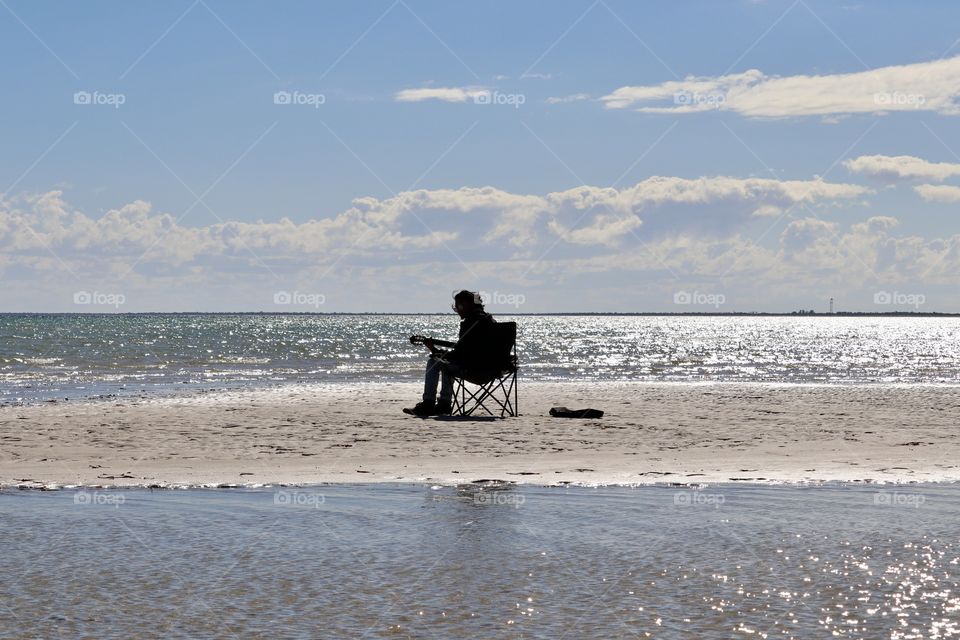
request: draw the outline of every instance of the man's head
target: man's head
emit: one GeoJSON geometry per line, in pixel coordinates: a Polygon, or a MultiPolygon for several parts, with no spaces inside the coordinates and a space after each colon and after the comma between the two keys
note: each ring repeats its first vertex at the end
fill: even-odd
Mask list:
{"type": "Polygon", "coordinates": [[[472,292],[467,290],[461,290],[454,295],[454,301],[453,308],[462,319],[477,310],[483,311],[483,304],[479,293],[472,292]]]}

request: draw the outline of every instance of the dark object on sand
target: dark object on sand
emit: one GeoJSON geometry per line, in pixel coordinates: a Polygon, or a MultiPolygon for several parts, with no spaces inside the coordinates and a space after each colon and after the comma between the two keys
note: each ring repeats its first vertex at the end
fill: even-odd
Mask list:
{"type": "Polygon", "coordinates": [[[554,407],[550,409],[550,415],[555,417],[576,418],[601,418],[604,414],[603,410],[591,409],[593,408],[571,410],[565,407],[554,407]]]}

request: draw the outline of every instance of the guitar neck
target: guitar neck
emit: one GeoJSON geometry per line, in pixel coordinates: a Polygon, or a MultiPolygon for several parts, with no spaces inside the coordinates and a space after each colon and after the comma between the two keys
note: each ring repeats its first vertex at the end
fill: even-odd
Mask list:
{"type": "Polygon", "coordinates": [[[455,347],[456,343],[449,341],[437,339],[433,339],[420,335],[415,335],[410,337],[411,344],[424,344],[429,339],[435,346],[449,348],[455,347]]]}

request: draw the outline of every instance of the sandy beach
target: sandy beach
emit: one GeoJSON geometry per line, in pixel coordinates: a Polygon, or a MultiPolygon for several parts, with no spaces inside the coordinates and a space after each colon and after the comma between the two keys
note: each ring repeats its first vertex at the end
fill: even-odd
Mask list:
{"type": "Polygon", "coordinates": [[[173,486],[396,482],[454,484],[489,478],[536,484],[646,484],[651,483],[857,481],[896,482],[960,480],[960,444],[956,436],[960,388],[939,386],[792,386],[713,384],[583,383],[522,383],[520,417],[503,419],[411,418],[399,410],[414,403],[420,385],[407,383],[311,385],[140,400],[53,403],[37,406],[10,406],[0,409],[0,482],[4,487],[105,486],[173,486]],[[600,420],[554,419],[547,414],[553,405],[602,408],[607,414],[600,420]]]}

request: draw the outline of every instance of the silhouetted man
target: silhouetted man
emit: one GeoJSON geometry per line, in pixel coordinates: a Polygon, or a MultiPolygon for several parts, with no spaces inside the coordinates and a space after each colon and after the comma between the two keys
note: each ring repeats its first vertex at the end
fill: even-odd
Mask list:
{"type": "Polygon", "coordinates": [[[403,410],[416,416],[447,415],[452,412],[453,376],[462,377],[472,370],[480,370],[489,367],[492,326],[495,322],[492,315],[485,312],[481,297],[478,293],[463,290],[455,294],[453,308],[461,318],[458,340],[450,351],[441,350],[429,339],[423,343],[431,352],[426,368],[422,401],[412,408],[403,410]],[[438,382],[440,386],[439,403],[437,397],[438,382]]]}

